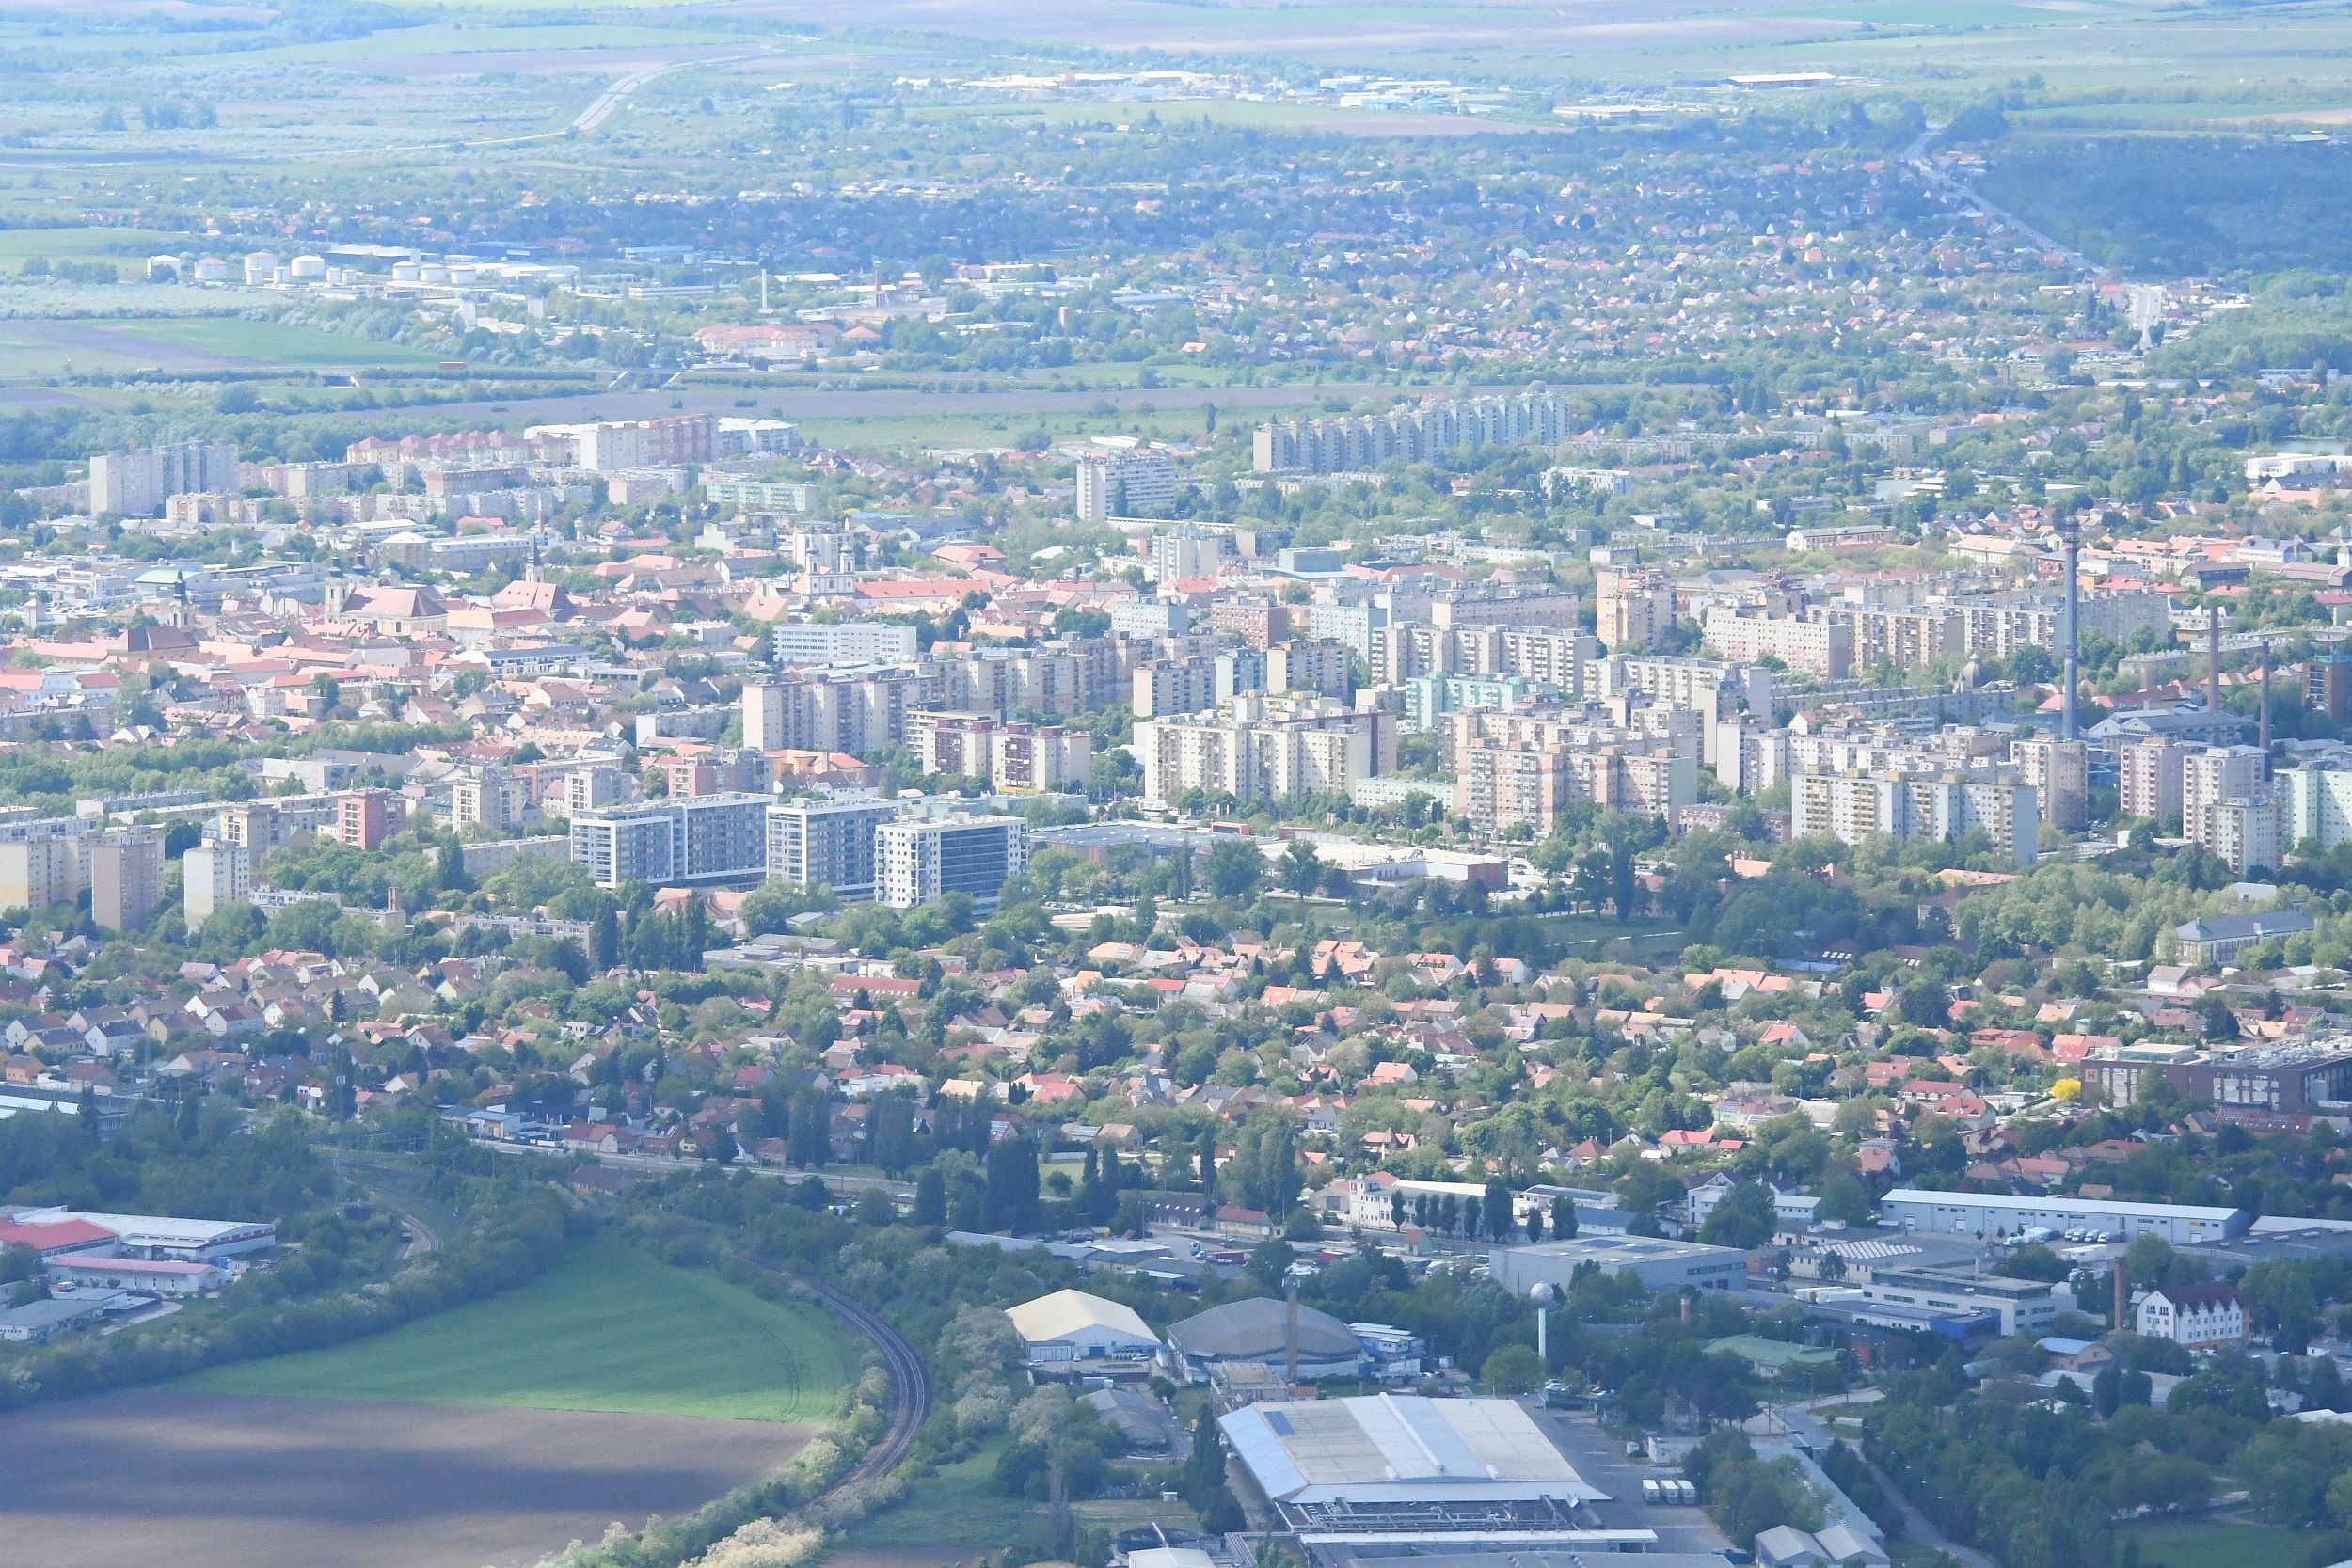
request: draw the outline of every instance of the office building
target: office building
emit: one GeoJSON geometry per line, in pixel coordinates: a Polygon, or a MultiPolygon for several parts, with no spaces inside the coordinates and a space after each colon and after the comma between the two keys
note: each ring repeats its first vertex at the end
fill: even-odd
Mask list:
{"type": "Polygon", "coordinates": [[[914,626],[867,621],[831,623],[797,623],[775,626],[771,640],[775,662],[781,665],[812,664],[829,666],[865,664],[916,657],[919,652],[917,632],[914,626]]]}
{"type": "Polygon", "coordinates": [[[1137,447],[1127,450],[1088,452],[1076,459],[1074,513],[1080,522],[1103,522],[1114,517],[1152,517],[1165,515],[1177,498],[1177,478],[1173,457],[1167,451],[1152,448],[1137,447]]]}
{"type": "Polygon", "coordinates": [[[1025,824],[1020,818],[986,816],[882,823],[876,833],[877,885],[880,901],[898,909],[910,909],[937,900],[951,893],[964,893],[984,910],[995,907],[1005,882],[1026,865],[1025,824]]]}
{"type": "Polygon", "coordinates": [[[90,474],[90,506],[93,515],[147,518],[159,514],[169,497],[199,493],[235,493],[239,488],[238,452],[234,442],[187,441],[92,457],[90,474]]]}
{"type": "Polygon", "coordinates": [[[605,807],[573,816],[570,827],[570,859],[586,867],[596,885],[614,888],[638,880],[659,887],[753,881],[766,874],[768,798],[755,795],[721,795],[697,799],[653,800],[605,807]]]}
{"type": "Polygon", "coordinates": [[[887,801],[802,801],[769,806],[767,811],[766,866],[767,877],[794,883],[825,885],[846,903],[873,899],[877,881],[876,840],[878,829],[899,816],[898,806],[887,801]]]}
{"type": "Polygon", "coordinates": [[[91,920],[102,928],[126,934],[144,929],[163,901],[165,846],[161,831],[151,827],[133,827],[100,838],[89,848],[91,920]]]}
{"type": "Polygon", "coordinates": [[[1495,1246],[1488,1253],[1489,1275],[1498,1284],[1521,1295],[1539,1283],[1566,1291],[1580,1270],[1591,1265],[1610,1274],[1629,1273],[1650,1292],[1674,1292],[1685,1288],[1729,1291],[1744,1288],[1748,1255],[1741,1250],[1661,1238],[1628,1235],[1581,1235],[1527,1244],[1495,1246]]]}
{"type": "Polygon", "coordinates": [[[208,836],[183,856],[184,921],[190,931],[199,929],[216,910],[225,904],[248,900],[250,895],[252,854],[246,847],[208,836]]]}

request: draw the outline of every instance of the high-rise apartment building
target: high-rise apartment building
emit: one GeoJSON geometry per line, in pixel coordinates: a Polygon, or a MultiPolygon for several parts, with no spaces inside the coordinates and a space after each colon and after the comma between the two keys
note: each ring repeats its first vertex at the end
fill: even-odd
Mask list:
{"type": "Polygon", "coordinates": [[[764,873],[767,860],[767,797],[743,794],[680,800],[656,800],[605,807],[573,816],[570,827],[570,858],[587,868],[596,885],[614,888],[637,880],[662,887],[754,880],[764,873]]]}
{"type": "Polygon", "coordinates": [[[2079,831],[2089,825],[2089,748],[2084,741],[2037,737],[2013,741],[2010,752],[2023,780],[2036,788],[2046,823],[2062,831],[2079,831]]]}
{"type": "Polygon", "coordinates": [[[371,851],[379,848],[387,837],[401,825],[400,805],[389,792],[375,788],[344,793],[337,798],[332,837],[348,847],[371,851]]]}
{"type": "Polygon", "coordinates": [[[877,833],[882,825],[898,819],[898,808],[889,801],[799,801],[771,805],[767,810],[766,867],[768,877],[798,884],[825,885],[846,903],[873,899],[877,881],[877,833]]]}
{"type": "Polygon", "coordinates": [[[919,652],[917,631],[913,626],[876,622],[844,622],[836,623],[798,623],[775,626],[771,633],[772,654],[777,664],[851,665],[916,657],[919,652]]]}
{"type": "Polygon", "coordinates": [[[2190,749],[2165,737],[2149,737],[2122,743],[2116,748],[2119,780],[2119,808],[2123,814],[2151,819],[2160,824],[2182,814],[2184,764],[2190,749]]]}
{"type": "Polygon", "coordinates": [[[89,841],[79,819],[40,819],[0,827],[0,910],[38,910],[47,906],[72,903],[87,884],[89,841]]]}
{"type": "Polygon", "coordinates": [[[233,493],[239,489],[238,451],[234,442],[187,441],[95,456],[91,459],[90,503],[93,515],[142,518],[157,515],[170,497],[195,493],[233,493]]]}
{"type": "Polygon", "coordinates": [[[892,821],[880,825],[875,837],[879,900],[894,908],[912,909],[958,892],[969,895],[983,910],[996,906],[1004,884],[1026,865],[1025,824],[1018,817],[981,817],[892,821]]]}
{"type": "Polygon", "coordinates": [[[125,933],[144,930],[163,900],[165,854],[162,831],[150,827],[132,827],[98,839],[90,847],[91,921],[102,928],[125,933]]]}
{"type": "Polygon", "coordinates": [[[1602,567],[1596,570],[1596,633],[1598,641],[1612,653],[1639,652],[1658,645],[1673,628],[1676,621],[1672,581],[1664,573],[1651,569],[1602,567]]]}
{"type": "Polygon", "coordinates": [[[221,905],[247,900],[250,895],[252,854],[246,847],[208,836],[183,856],[183,911],[186,927],[195,932],[221,905]]]}
{"type": "Polygon", "coordinates": [[[1075,515],[1081,522],[1101,522],[1115,516],[1150,517],[1164,515],[1177,499],[1177,474],[1170,453],[1146,446],[1124,450],[1084,453],[1076,461],[1075,515]]]}
{"type": "Polygon", "coordinates": [[[1144,800],[1161,806],[1194,789],[1247,801],[1292,801],[1314,794],[1348,795],[1357,781],[1395,769],[1397,728],[1393,713],[1348,708],[1328,701],[1239,697],[1217,712],[1138,721],[1133,747],[1142,763],[1144,800]]]}

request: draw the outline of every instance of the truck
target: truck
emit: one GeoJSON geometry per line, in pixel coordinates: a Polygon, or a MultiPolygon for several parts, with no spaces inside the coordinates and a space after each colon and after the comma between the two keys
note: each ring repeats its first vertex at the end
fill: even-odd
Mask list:
{"type": "Polygon", "coordinates": [[[1695,1485],[1691,1481],[1678,1479],[1670,1482],[1677,1494],[1676,1501],[1684,1506],[1695,1506],[1698,1500],[1695,1485]]]}
{"type": "Polygon", "coordinates": [[[1646,1478],[1641,1482],[1645,1505],[1657,1506],[1665,1500],[1661,1481],[1655,1478],[1646,1478]]]}

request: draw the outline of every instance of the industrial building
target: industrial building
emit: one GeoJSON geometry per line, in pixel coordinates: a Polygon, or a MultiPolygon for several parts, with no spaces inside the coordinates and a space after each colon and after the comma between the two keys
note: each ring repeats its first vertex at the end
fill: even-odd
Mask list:
{"type": "Polygon", "coordinates": [[[1219,1417],[1219,1427],[1248,1480],[1290,1528],[1306,1537],[1416,1534],[1439,1544],[1450,1534],[1574,1530],[1585,1522],[1582,1510],[1608,1496],[1588,1485],[1518,1403],[1502,1399],[1431,1399],[1388,1393],[1327,1401],[1258,1403],[1219,1417]]]}
{"type": "Polygon", "coordinates": [[[1071,1368],[1081,1364],[1100,1370],[1104,1363],[1148,1364],[1161,1352],[1161,1342],[1131,1307],[1086,1292],[1066,1289],[1005,1309],[1005,1315],[1024,1342],[1032,1368],[1071,1368]]]}
{"type": "Polygon", "coordinates": [[[1649,1292],[1692,1289],[1724,1291],[1742,1288],[1748,1255],[1740,1250],[1655,1237],[1581,1235],[1529,1244],[1496,1246],[1488,1254],[1490,1277],[1510,1290],[1522,1291],[1541,1283],[1565,1290],[1580,1268],[1589,1263],[1610,1273],[1631,1273],[1649,1292]]]}
{"type": "Polygon", "coordinates": [[[1228,1303],[1173,1323],[1167,1332],[1169,1359],[1187,1380],[1263,1385],[1273,1382],[1308,1382],[1361,1375],[1367,1355],[1356,1334],[1342,1321],[1313,1308],[1261,1296],[1228,1303]]]}
{"type": "Polygon", "coordinates": [[[1887,1225],[1926,1231],[1987,1237],[2018,1235],[2028,1229],[2089,1228],[2127,1238],[2152,1233],[2176,1244],[2244,1235],[2253,1218],[2247,1211],[2217,1207],[2097,1200],[2050,1196],[1949,1192],[1897,1188],[1881,1200],[1881,1216],[1887,1225]]]}

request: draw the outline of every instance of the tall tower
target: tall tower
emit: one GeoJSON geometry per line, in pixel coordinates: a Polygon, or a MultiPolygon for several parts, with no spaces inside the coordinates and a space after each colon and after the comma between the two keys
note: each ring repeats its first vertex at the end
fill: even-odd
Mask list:
{"type": "Polygon", "coordinates": [[[2062,619],[2063,670],[2062,722],[2061,738],[2070,742],[2080,739],[2078,705],[2079,671],[2078,647],[2078,568],[2080,524],[2078,516],[2070,515],[2058,526],[2064,553],[2064,591],[2062,619]]]}
{"type": "Polygon", "coordinates": [[[2270,641],[2266,638],[2261,641],[2260,665],[2259,746],[2263,753],[2263,775],[2266,780],[2271,774],[2271,718],[2269,706],[2271,665],[2270,641]]]}
{"type": "Polygon", "coordinates": [[[2220,626],[2220,610],[2217,602],[2209,605],[2207,643],[2208,657],[2206,709],[2209,714],[2217,715],[2221,712],[2220,684],[2221,659],[2220,626]]]}

